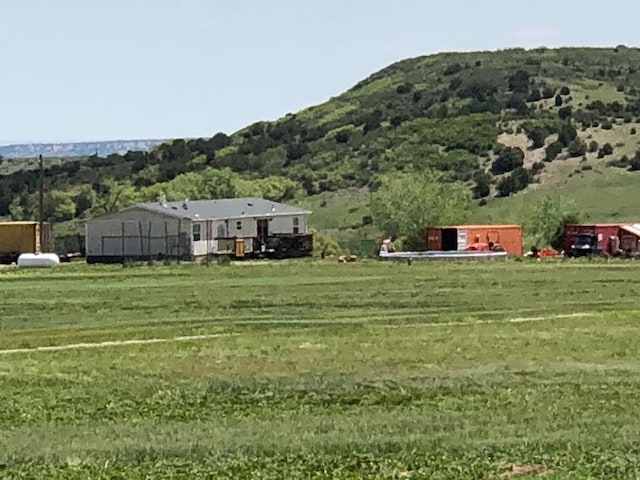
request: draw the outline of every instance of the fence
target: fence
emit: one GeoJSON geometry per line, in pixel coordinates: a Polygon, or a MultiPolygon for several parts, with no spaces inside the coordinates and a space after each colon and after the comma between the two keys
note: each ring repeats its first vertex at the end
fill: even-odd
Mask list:
{"type": "Polygon", "coordinates": [[[136,260],[147,260],[171,258],[180,259],[190,259],[192,255],[190,237],[186,232],[181,231],[181,226],[179,222],[177,230],[169,227],[167,222],[122,221],[123,222],[109,222],[101,233],[99,224],[94,225],[95,231],[89,234],[87,241],[91,243],[88,255],[97,261],[119,261],[127,259],[136,260]]]}

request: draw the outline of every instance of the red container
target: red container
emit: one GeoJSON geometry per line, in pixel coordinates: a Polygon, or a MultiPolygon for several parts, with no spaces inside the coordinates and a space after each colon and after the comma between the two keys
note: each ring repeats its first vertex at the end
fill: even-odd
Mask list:
{"type": "Polygon", "coordinates": [[[597,240],[597,249],[601,252],[610,253],[611,245],[611,237],[619,237],[620,233],[620,229],[624,224],[605,223],[601,224],[569,224],[564,226],[563,243],[563,247],[566,254],[571,251],[571,246],[575,237],[579,234],[591,234],[596,236],[597,240]]]}

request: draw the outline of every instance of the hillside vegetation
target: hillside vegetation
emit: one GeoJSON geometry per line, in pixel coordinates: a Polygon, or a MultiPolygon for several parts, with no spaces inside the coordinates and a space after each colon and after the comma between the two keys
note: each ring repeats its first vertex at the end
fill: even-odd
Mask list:
{"type": "MultiPolygon", "coordinates": [[[[637,131],[640,114],[640,50],[622,46],[607,49],[574,48],[438,54],[399,61],[365,79],[342,94],[326,102],[270,122],[257,122],[232,134],[218,133],[207,139],[176,140],[157,146],[149,152],[136,151],[62,163],[47,169],[46,216],[53,221],[62,222],[116,210],[134,200],[155,200],[162,192],[170,198],[205,198],[251,194],[314,206],[313,226],[348,231],[354,236],[362,228],[371,233],[368,192],[375,192],[385,174],[439,171],[444,182],[463,182],[477,200],[472,219],[525,222],[524,216],[533,199],[547,191],[575,197],[584,217],[596,220],[632,219],[635,171],[640,169],[637,131]],[[346,223],[335,225],[336,218],[344,218],[346,223]]],[[[0,215],[26,219],[35,215],[37,172],[21,171],[0,177],[0,215]]]]}

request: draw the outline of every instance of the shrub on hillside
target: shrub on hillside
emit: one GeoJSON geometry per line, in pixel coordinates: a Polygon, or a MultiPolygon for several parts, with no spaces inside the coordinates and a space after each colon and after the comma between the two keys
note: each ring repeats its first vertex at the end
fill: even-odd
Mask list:
{"type": "Polygon", "coordinates": [[[566,107],[561,107],[558,111],[558,115],[561,120],[565,120],[569,119],[572,115],[572,107],[570,106],[564,106],[566,107]]]}
{"type": "Polygon", "coordinates": [[[337,143],[344,143],[348,142],[349,138],[349,131],[345,129],[338,131],[335,135],[335,139],[337,143]]]}
{"type": "Polygon", "coordinates": [[[490,192],[491,176],[485,172],[479,170],[474,173],[473,178],[475,184],[472,190],[473,196],[475,199],[482,198],[489,196],[490,192]]]}
{"type": "Polygon", "coordinates": [[[524,157],[524,153],[519,147],[506,147],[500,151],[497,157],[491,165],[491,171],[494,175],[498,175],[513,171],[514,169],[523,165],[524,157]]]}
{"type": "Polygon", "coordinates": [[[530,174],[524,167],[518,167],[510,174],[499,181],[497,185],[497,197],[507,197],[512,194],[522,190],[526,188],[530,182],[530,174]]]}
{"type": "Polygon", "coordinates": [[[568,153],[570,157],[578,157],[584,155],[586,152],[586,147],[584,143],[578,139],[574,139],[574,140],[570,142],[567,148],[568,153]]]}
{"type": "Polygon", "coordinates": [[[599,149],[597,157],[598,158],[600,159],[604,157],[612,154],[614,150],[612,145],[610,143],[606,143],[599,149]]]}
{"type": "Polygon", "coordinates": [[[545,161],[550,162],[556,159],[561,152],[563,148],[563,144],[559,141],[555,141],[547,146],[545,153],[545,161]]]}

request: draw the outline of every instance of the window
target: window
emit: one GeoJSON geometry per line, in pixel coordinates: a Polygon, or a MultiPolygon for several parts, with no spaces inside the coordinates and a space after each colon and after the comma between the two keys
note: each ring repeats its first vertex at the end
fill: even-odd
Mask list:
{"type": "Polygon", "coordinates": [[[192,231],[193,241],[196,242],[201,240],[201,225],[196,223],[197,224],[193,224],[192,231]]]}
{"type": "Polygon", "coordinates": [[[298,217],[294,217],[293,220],[293,232],[294,234],[298,234],[299,232],[299,219],[298,217]]]}
{"type": "Polygon", "coordinates": [[[236,228],[237,230],[241,230],[242,228],[242,221],[237,221],[236,224],[236,228]]]}

